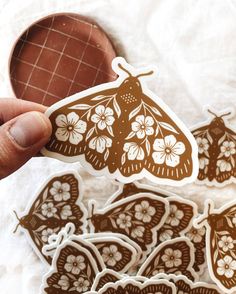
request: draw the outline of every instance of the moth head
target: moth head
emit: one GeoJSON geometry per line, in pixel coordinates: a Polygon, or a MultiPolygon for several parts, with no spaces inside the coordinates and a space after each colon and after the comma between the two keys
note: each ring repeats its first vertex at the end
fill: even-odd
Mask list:
{"type": "Polygon", "coordinates": [[[18,221],[18,223],[13,233],[17,233],[16,232],[19,226],[26,227],[29,222],[27,216],[23,216],[22,218],[19,218],[16,212],[17,211],[13,211],[18,221]]]}
{"type": "Polygon", "coordinates": [[[142,91],[142,87],[140,82],[139,79],[140,77],[147,76],[153,74],[153,71],[151,71],[144,73],[138,74],[137,76],[133,76],[123,65],[119,63],[118,66],[121,69],[126,73],[128,74],[128,76],[123,82],[119,88],[118,91],[118,95],[122,96],[126,101],[127,99],[127,103],[131,103],[135,98],[135,94],[138,93],[140,93],[142,91]]]}
{"type": "Polygon", "coordinates": [[[221,116],[216,115],[215,113],[208,109],[208,112],[212,114],[213,116],[214,114],[214,117],[210,124],[210,129],[213,134],[217,136],[217,135],[221,135],[223,131],[222,128],[223,127],[225,126],[225,121],[224,123],[223,117],[231,114],[231,112],[226,113],[221,115],[221,116]]]}

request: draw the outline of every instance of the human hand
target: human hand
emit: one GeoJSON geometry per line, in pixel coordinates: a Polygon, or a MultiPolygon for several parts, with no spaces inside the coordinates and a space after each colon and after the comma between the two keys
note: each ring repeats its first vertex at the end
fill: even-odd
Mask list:
{"type": "Polygon", "coordinates": [[[36,103],[15,99],[0,98],[0,179],[4,178],[18,169],[32,157],[37,154],[42,147],[46,144],[50,137],[52,130],[51,124],[48,118],[43,114],[47,108],[36,103]]]}

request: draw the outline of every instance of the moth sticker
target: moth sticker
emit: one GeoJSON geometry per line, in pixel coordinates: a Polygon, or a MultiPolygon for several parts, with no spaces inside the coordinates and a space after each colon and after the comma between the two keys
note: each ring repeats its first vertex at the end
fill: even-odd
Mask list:
{"type": "Polygon", "coordinates": [[[53,157],[68,162],[74,162],[78,161],[92,174],[96,176],[104,175],[125,183],[146,177],[159,184],[182,185],[194,181],[198,172],[197,145],[191,133],[169,108],[143,84],[142,78],[151,75],[154,71],[146,70],[138,71],[125,62],[124,58],[115,58],[112,63],[113,69],[119,76],[116,81],[91,88],[74,95],[55,104],[45,112],[51,121],[53,130],[51,138],[47,145],[41,151],[43,155],[53,157]]]}
{"type": "Polygon", "coordinates": [[[198,181],[200,183],[204,183],[211,186],[224,186],[229,183],[236,182],[236,166],[235,162],[236,158],[236,131],[227,123],[226,117],[231,118],[234,113],[232,109],[226,110],[217,115],[215,111],[207,110],[214,118],[194,128],[192,132],[195,138],[198,145],[199,168],[198,181]]]}

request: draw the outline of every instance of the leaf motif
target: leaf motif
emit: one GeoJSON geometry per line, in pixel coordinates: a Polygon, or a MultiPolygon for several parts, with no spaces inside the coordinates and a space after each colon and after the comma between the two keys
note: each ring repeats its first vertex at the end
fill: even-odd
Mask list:
{"type": "Polygon", "coordinates": [[[113,101],[113,105],[118,117],[119,118],[121,114],[121,110],[117,102],[116,98],[114,98],[113,101]]]}
{"type": "Polygon", "coordinates": [[[146,143],[145,143],[147,151],[147,154],[150,155],[150,151],[151,147],[150,149],[150,144],[149,140],[146,140],[146,143]]]}
{"type": "Polygon", "coordinates": [[[208,131],[206,134],[206,136],[207,138],[211,145],[212,143],[213,145],[213,140],[208,131]]]}
{"type": "Polygon", "coordinates": [[[91,128],[88,132],[86,136],[86,140],[85,138],[86,142],[92,135],[94,133],[95,127],[91,128]]]}
{"type": "Polygon", "coordinates": [[[36,228],[35,232],[39,232],[43,230],[45,227],[46,229],[46,225],[44,225],[40,226],[37,230],[36,228]]]}
{"type": "Polygon", "coordinates": [[[47,199],[48,195],[48,192],[49,188],[46,188],[43,194],[43,199],[42,197],[43,201],[43,202],[47,199]]]}
{"type": "Polygon", "coordinates": [[[221,231],[216,234],[220,235],[229,235],[229,232],[227,231],[221,231]]]}
{"type": "Polygon", "coordinates": [[[34,209],[36,209],[40,203],[40,199],[38,199],[35,204],[34,207],[34,209]]]}
{"type": "Polygon", "coordinates": [[[87,117],[86,118],[88,122],[89,120],[91,115],[91,111],[90,109],[87,113],[87,117]]]}
{"type": "Polygon", "coordinates": [[[87,265],[87,276],[90,277],[91,275],[91,269],[90,265],[87,265]]]}
{"type": "Polygon", "coordinates": [[[159,125],[163,128],[170,131],[175,133],[178,134],[177,130],[172,126],[168,123],[164,122],[159,122],[159,125]]]}
{"type": "Polygon", "coordinates": [[[109,133],[113,138],[114,136],[113,130],[111,126],[107,126],[107,129],[109,133]]]}
{"type": "Polygon", "coordinates": [[[210,243],[212,243],[212,247],[216,246],[215,245],[215,238],[212,238],[212,242],[210,243]]]}
{"type": "Polygon", "coordinates": [[[138,114],[141,109],[142,105],[141,103],[139,106],[132,111],[129,115],[129,120],[131,120],[134,116],[138,114]]]}
{"type": "Polygon", "coordinates": [[[117,228],[117,225],[114,219],[112,218],[110,218],[110,220],[113,226],[113,228],[117,228]]]}
{"type": "Polygon", "coordinates": [[[214,253],[213,258],[214,263],[216,263],[218,256],[218,250],[216,249],[214,253]]]}
{"type": "Polygon", "coordinates": [[[90,100],[95,101],[97,101],[102,100],[107,98],[108,99],[113,97],[115,95],[107,95],[109,96],[103,95],[98,95],[100,96],[96,96],[90,100]]]}
{"type": "Polygon", "coordinates": [[[162,115],[157,108],[153,107],[151,107],[152,111],[157,115],[162,117],[162,115]]]}
{"type": "Polygon", "coordinates": [[[126,160],[126,153],[123,153],[122,157],[121,158],[121,163],[122,165],[125,164],[126,160]]]}
{"type": "Polygon", "coordinates": [[[134,137],[136,133],[132,131],[131,131],[127,137],[125,138],[126,140],[130,139],[134,137]]]}
{"type": "Polygon", "coordinates": [[[222,143],[226,138],[226,134],[225,134],[219,139],[218,144],[219,145],[223,144],[222,143]]]}
{"type": "Polygon", "coordinates": [[[229,227],[233,228],[233,226],[231,220],[227,217],[225,217],[229,226],[229,227]]]}
{"type": "Polygon", "coordinates": [[[154,265],[155,269],[159,263],[160,257],[160,256],[159,254],[155,260],[154,265]]]}
{"type": "Polygon", "coordinates": [[[42,220],[46,220],[46,218],[42,215],[39,213],[35,213],[36,217],[37,216],[42,220]]]}
{"type": "Polygon", "coordinates": [[[107,149],[104,156],[104,160],[106,161],[108,157],[110,152],[109,153],[109,149],[107,149]]]}
{"type": "Polygon", "coordinates": [[[125,211],[127,211],[131,209],[133,207],[135,203],[133,202],[130,203],[130,204],[125,207],[125,211]]]}
{"type": "Polygon", "coordinates": [[[232,251],[234,250],[230,250],[230,253],[233,258],[236,259],[236,254],[232,251]]]}
{"type": "Polygon", "coordinates": [[[76,105],[69,107],[69,109],[78,110],[86,110],[91,108],[91,106],[87,104],[76,104],[76,105]]]}

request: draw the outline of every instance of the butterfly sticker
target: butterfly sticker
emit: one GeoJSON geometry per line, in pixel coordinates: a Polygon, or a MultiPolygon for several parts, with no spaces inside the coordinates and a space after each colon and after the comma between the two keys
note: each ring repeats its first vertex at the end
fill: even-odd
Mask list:
{"type": "Polygon", "coordinates": [[[127,236],[141,247],[143,251],[143,255],[148,254],[157,241],[157,231],[164,223],[169,211],[168,201],[160,197],[147,193],[141,193],[128,197],[127,199],[121,200],[103,209],[98,210],[96,207],[96,202],[92,201],[89,204],[89,209],[91,217],[89,219],[89,225],[91,233],[108,232],[123,234],[127,236]]]}
{"type": "Polygon", "coordinates": [[[190,280],[184,276],[182,275],[177,276],[172,274],[168,275],[164,274],[158,274],[158,275],[152,278],[153,279],[164,279],[168,280],[174,284],[176,288],[176,293],[197,294],[223,294],[217,286],[215,285],[202,282],[196,282],[194,283],[190,280]]]}
{"type": "Polygon", "coordinates": [[[15,233],[19,225],[29,238],[29,240],[36,252],[42,260],[51,263],[51,256],[47,256],[42,253],[42,249],[44,245],[48,244],[48,240],[51,235],[56,234],[68,223],[73,223],[75,227],[75,234],[79,234],[86,233],[87,221],[87,211],[82,202],[81,180],[77,173],[71,172],[58,174],[52,177],[42,186],[33,203],[30,203],[29,208],[23,217],[19,218],[15,212],[19,222],[16,228],[15,233]]]}
{"type": "Polygon", "coordinates": [[[169,240],[162,243],[153,251],[142,265],[137,274],[137,275],[144,276],[150,278],[160,273],[183,275],[187,276],[191,280],[195,281],[198,277],[193,268],[194,260],[194,249],[193,245],[188,238],[184,237],[180,237],[172,240],[169,240]]]}
{"type": "Polygon", "coordinates": [[[51,269],[45,276],[43,280],[43,284],[41,289],[41,293],[54,294],[65,294],[69,293],[74,294],[83,293],[87,293],[91,288],[96,276],[99,272],[99,267],[102,267],[102,271],[104,268],[104,264],[103,267],[100,260],[99,265],[94,258],[94,254],[99,257],[96,247],[91,244],[87,243],[81,238],[77,237],[76,240],[63,242],[58,248],[53,258],[51,269]]]}
{"type": "Polygon", "coordinates": [[[196,219],[194,222],[196,228],[206,227],[206,253],[209,272],[212,279],[224,293],[233,293],[236,289],[236,203],[235,201],[226,205],[219,209],[214,209],[214,202],[208,199],[205,204],[205,209],[203,215],[196,219]]]}
{"type": "Polygon", "coordinates": [[[140,81],[141,77],[152,75],[153,71],[145,71],[141,73],[125,62],[124,58],[114,58],[112,65],[113,69],[119,76],[116,81],[100,85],[81,92],[55,104],[46,111],[53,128],[51,139],[41,151],[43,155],[53,157],[68,162],[74,162],[78,161],[92,174],[96,176],[104,175],[124,183],[130,182],[145,177],[158,184],[181,185],[194,181],[198,174],[197,145],[191,133],[169,108],[140,81]]]}
{"type": "Polygon", "coordinates": [[[133,279],[124,279],[113,283],[109,283],[107,284],[102,288],[96,292],[89,292],[86,294],[139,294],[160,293],[171,294],[175,294],[175,287],[173,284],[166,280],[148,280],[142,283],[133,279]]]}
{"type": "Polygon", "coordinates": [[[225,116],[232,117],[234,112],[231,110],[226,110],[217,115],[214,111],[209,110],[207,111],[215,117],[211,120],[199,125],[193,129],[192,133],[195,138],[198,145],[199,168],[198,181],[200,183],[204,183],[210,186],[224,186],[230,183],[235,182],[236,172],[236,167],[235,163],[236,157],[236,131],[232,129],[228,122],[224,118],[225,116]]]}

